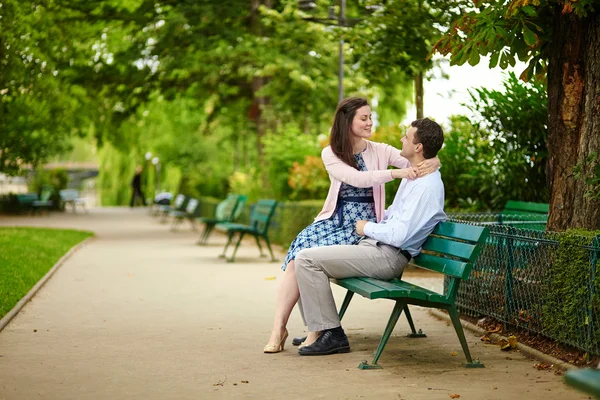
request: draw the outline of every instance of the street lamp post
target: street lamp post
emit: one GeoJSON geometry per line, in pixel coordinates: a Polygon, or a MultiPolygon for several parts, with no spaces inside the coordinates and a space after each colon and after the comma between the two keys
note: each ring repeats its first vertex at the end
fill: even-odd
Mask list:
{"type": "MultiPolygon", "coordinates": [[[[337,17],[335,15],[335,9],[331,6],[328,10],[328,17],[326,18],[307,17],[303,20],[329,25],[336,25],[343,28],[352,26],[361,21],[361,18],[346,18],[346,0],[340,0],[340,11],[337,17]]],[[[338,102],[342,101],[344,97],[344,53],[343,49],[344,45],[344,40],[340,38],[339,45],[338,85],[338,102]]],[[[298,0],[299,9],[306,11],[310,11],[316,8],[317,6],[314,0],[298,0]]],[[[372,12],[380,8],[381,6],[376,5],[374,6],[367,6],[367,11],[372,12]]]]}

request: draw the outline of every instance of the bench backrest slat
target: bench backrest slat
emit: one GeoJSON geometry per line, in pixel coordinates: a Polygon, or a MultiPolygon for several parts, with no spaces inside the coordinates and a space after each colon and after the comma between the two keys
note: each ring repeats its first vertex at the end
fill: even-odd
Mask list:
{"type": "Polygon", "coordinates": [[[191,198],[188,202],[186,206],[186,213],[189,214],[195,214],[199,205],[199,201],[197,199],[193,198],[191,198]]]}
{"type": "Polygon", "coordinates": [[[548,214],[549,210],[549,205],[545,203],[539,203],[508,200],[502,214],[548,214]]]}
{"type": "Polygon", "coordinates": [[[258,201],[253,207],[250,216],[250,226],[253,226],[260,234],[265,235],[268,229],[271,220],[275,212],[277,204],[277,200],[263,200],[258,201]]]}
{"type": "Polygon", "coordinates": [[[180,208],[183,204],[185,200],[185,195],[181,194],[178,194],[175,199],[173,205],[173,209],[180,209],[180,208]]]}
{"type": "Polygon", "coordinates": [[[423,251],[410,262],[420,267],[461,279],[468,279],[473,261],[477,258],[482,248],[486,238],[489,232],[489,228],[471,225],[448,222],[442,222],[437,225],[432,234],[428,237],[423,246],[423,251]]]}
{"type": "Polygon", "coordinates": [[[38,195],[35,193],[28,193],[26,194],[18,194],[17,197],[17,201],[22,205],[29,205],[38,200],[38,195]]]}
{"type": "Polygon", "coordinates": [[[476,244],[460,242],[441,237],[430,237],[423,246],[423,250],[442,253],[465,260],[469,260],[476,247],[476,244]]]}
{"type": "Polygon", "coordinates": [[[79,197],[78,192],[76,189],[64,189],[59,191],[59,194],[62,201],[73,201],[77,199],[79,197]]]}
{"type": "Polygon", "coordinates": [[[218,220],[230,222],[231,221],[235,221],[240,215],[244,208],[247,197],[246,195],[230,194],[222,201],[217,205],[215,213],[215,218],[218,220]]]}

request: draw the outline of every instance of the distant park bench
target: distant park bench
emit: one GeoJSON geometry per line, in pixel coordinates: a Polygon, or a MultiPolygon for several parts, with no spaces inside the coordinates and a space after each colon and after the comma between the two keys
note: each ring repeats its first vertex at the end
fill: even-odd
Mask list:
{"type": "Polygon", "coordinates": [[[161,216],[161,222],[164,223],[166,222],[171,211],[184,211],[187,203],[186,200],[186,196],[182,194],[178,194],[173,201],[172,205],[158,205],[157,215],[161,216]]]}
{"type": "Polygon", "coordinates": [[[177,209],[169,211],[169,216],[173,218],[171,229],[172,231],[176,231],[180,223],[185,219],[189,221],[191,225],[193,230],[196,230],[195,222],[195,218],[199,215],[200,207],[200,202],[194,198],[190,198],[188,201],[184,210],[177,210],[177,209]]]}
{"type": "Polygon", "coordinates": [[[65,210],[67,205],[71,206],[74,213],[76,212],[76,207],[79,206],[86,212],[88,211],[86,207],[86,202],[85,198],[80,198],[78,190],[74,189],[65,189],[59,191],[59,195],[61,199],[65,206],[65,210]]]}
{"type": "Polygon", "coordinates": [[[42,196],[41,197],[36,193],[18,194],[16,197],[20,207],[24,211],[30,211],[33,213],[43,210],[47,210],[51,208],[53,204],[49,199],[52,193],[51,189],[42,192],[42,196]]]}
{"type": "Polygon", "coordinates": [[[243,210],[246,202],[247,196],[245,195],[229,194],[226,199],[220,202],[216,207],[215,213],[214,217],[201,217],[196,220],[199,222],[204,223],[205,227],[198,242],[199,245],[205,245],[214,228],[217,224],[221,224],[235,221],[239,216],[243,210]]]}
{"type": "Polygon", "coordinates": [[[449,222],[440,222],[425,242],[421,254],[412,259],[410,263],[428,270],[444,274],[449,281],[448,289],[446,294],[440,294],[425,288],[397,279],[387,281],[370,278],[348,278],[331,281],[348,290],[339,312],[340,319],[343,317],[354,294],[357,293],[369,299],[390,299],[396,303],[379,344],[375,352],[373,361],[370,365],[365,361],[359,365],[359,369],[371,369],[382,368],[377,363],[400,316],[404,312],[412,332],[409,337],[425,337],[424,333],[416,331],[408,306],[409,304],[423,307],[444,309],[448,312],[467,360],[466,367],[484,367],[480,362],[472,360],[455,303],[456,296],[461,281],[468,279],[472,266],[481,251],[489,232],[489,228],[449,222]]]}
{"type": "Polygon", "coordinates": [[[229,262],[233,262],[237,251],[243,237],[247,234],[254,237],[260,252],[261,257],[265,257],[260,242],[260,237],[265,241],[270,253],[272,261],[276,261],[271,248],[268,233],[269,226],[277,206],[277,201],[273,200],[260,200],[251,208],[250,217],[250,221],[248,225],[230,222],[222,223],[216,225],[217,229],[221,229],[226,231],[228,235],[228,240],[224,248],[223,253],[218,257],[226,258],[226,253],[229,246],[234,240],[237,233],[239,235],[231,258],[226,259],[229,262]]]}

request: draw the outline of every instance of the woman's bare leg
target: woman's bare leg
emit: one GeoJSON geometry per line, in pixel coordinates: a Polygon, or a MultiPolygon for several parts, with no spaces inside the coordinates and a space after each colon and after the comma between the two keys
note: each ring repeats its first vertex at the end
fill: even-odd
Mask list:
{"type": "Polygon", "coordinates": [[[298,285],[296,278],[294,261],[292,260],[287,265],[282,282],[279,288],[276,300],[276,304],[274,320],[271,336],[269,340],[269,344],[278,344],[283,336],[285,335],[286,327],[290,315],[300,296],[298,285]]]}

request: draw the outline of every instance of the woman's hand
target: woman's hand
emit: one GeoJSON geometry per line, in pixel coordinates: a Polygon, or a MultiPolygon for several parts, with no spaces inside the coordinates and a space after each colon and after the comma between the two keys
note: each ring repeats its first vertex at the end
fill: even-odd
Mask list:
{"type": "Polygon", "coordinates": [[[437,170],[441,165],[439,158],[437,156],[431,159],[427,159],[417,164],[418,174],[419,177],[421,177],[429,174],[437,170]]]}
{"type": "Polygon", "coordinates": [[[397,169],[390,170],[392,171],[392,177],[395,179],[404,179],[402,178],[414,179],[418,177],[418,172],[417,168],[413,167],[409,167],[411,168],[397,169]]]}

